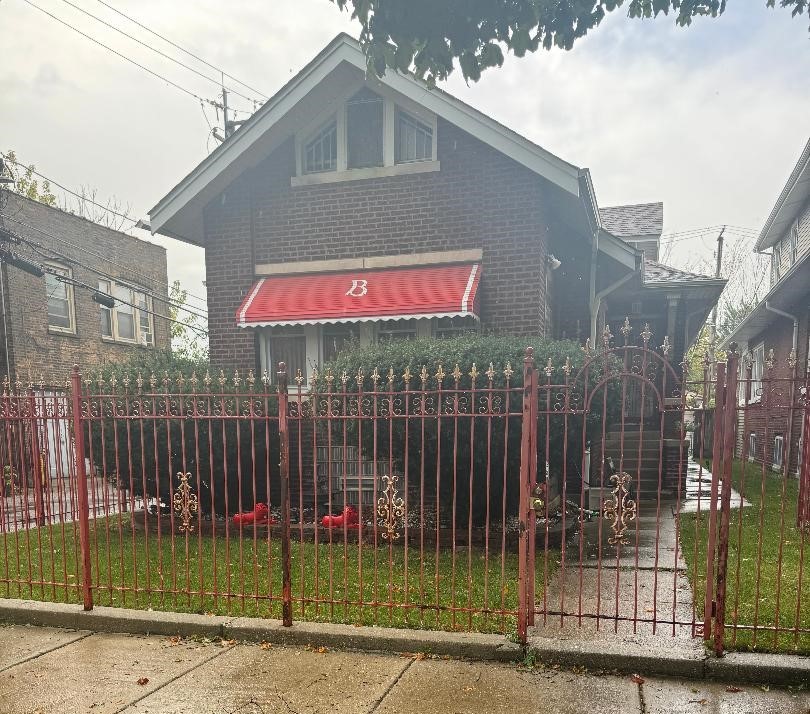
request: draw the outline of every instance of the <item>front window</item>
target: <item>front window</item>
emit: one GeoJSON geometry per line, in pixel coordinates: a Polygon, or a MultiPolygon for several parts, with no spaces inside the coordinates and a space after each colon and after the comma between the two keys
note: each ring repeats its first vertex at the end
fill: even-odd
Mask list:
{"type": "Polygon", "coordinates": [[[305,379],[307,374],[307,368],[306,337],[302,326],[281,326],[272,328],[269,340],[269,362],[272,366],[271,373],[274,378],[280,362],[285,362],[289,382],[293,383],[299,369],[305,379]]]}
{"type": "Polygon", "coordinates": [[[379,323],[377,335],[379,341],[393,341],[415,339],[417,335],[417,325],[415,319],[405,319],[401,320],[386,320],[379,323]]]}
{"type": "Polygon", "coordinates": [[[355,325],[338,324],[331,325],[325,325],[322,329],[322,346],[323,362],[331,362],[343,350],[358,344],[359,336],[357,329],[355,325]]]}
{"type": "Polygon", "coordinates": [[[113,307],[100,306],[100,328],[102,337],[108,340],[154,346],[154,328],[152,302],[151,297],[144,292],[131,287],[108,280],[102,280],[98,282],[98,291],[111,296],[116,299],[113,307]]]}
{"type": "Polygon", "coordinates": [[[363,89],[348,101],[346,109],[347,155],[347,165],[349,169],[357,168],[378,167],[383,165],[383,98],[367,89],[363,89]]]}
{"type": "Polygon", "coordinates": [[[433,128],[398,109],[396,127],[396,163],[431,160],[433,156],[433,128]]]}
{"type": "Polygon", "coordinates": [[[472,316],[461,316],[459,317],[443,317],[435,320],[434,329],[434,335],[438,338],[449,338],[471,333],[478,332],[479,324],[472,316]]]}
{"type": "Polygon", "coordinates": [[[73,285],[69,282],[72,277],[70,269],[57,264],[46,264],[45,287],[46,287],[48,327],[49,331],[71,334],[75,334],[76,330],[73,285]]]}

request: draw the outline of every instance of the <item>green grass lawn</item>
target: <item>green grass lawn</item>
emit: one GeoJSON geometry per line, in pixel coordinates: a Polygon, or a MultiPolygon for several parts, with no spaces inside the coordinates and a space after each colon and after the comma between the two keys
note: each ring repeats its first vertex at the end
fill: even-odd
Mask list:
{"type": "MultiPolygon", "coordinates": [[[[731,510],[725,635],[726,649],[810,653],[810,633],[796,632],[795,627],[810,629],[810,539],[796,528],[798,482],[793,476],[786,480],[768,470],[764,478],[759,464],[735,462],[733,466],[733,485],[752,505],[742,509],[742,515],[736,507],[731,510]],[[800,573],[800,554],[803,547],[805,563],[800,573]],[[755,626],[780,630],[744,629],[755,626]]],[[[705,590],[705,573],[708,514],[701,514],[699,521],[695,515],[682,515],[681,520],[681,542],[701,620],[705,590]],[[697,559],[694,553],[697,532],[697,559]]]]}
{"type": "MultiPolygon", "coordinates": [[[[331,547],[328,533],[319,534],[326,543],[298,542],[293,529],[291,564],[294,619],[402,627],[511,633],[516,627],[516,616],[493,611],[517,611],[518,557],[508,552],[502,562],[499,535],[493,536],[487,566],[483,548],[442,549],[436,558],[435,546],[425,546],[425,558],[420,560],[418,544],[408,546],[407,557],[403,544],[359,547],[357,543],[344,544],[342,532],[334,531],[331,547]]],[[[268,544],[265,534],[258,533],[255,544],[252,529],[246,528],[240,543],[238,529],[232,529],[227,554],[224,536],[164,535],[159,548],[156,533],[132,528],[129,515],[91,521],[92,565],[95,604],[158,610],[281,618],[281,550],[276,534],[268,544]]],[[[64,602],[80,602],[77,531],[69,523],[0,536],[0,596],[64,602]]],[[[542,564],[537,570],[537,592],[542,597],[542,564]]],[[[557,557],[548,560],[556,568],[557,557]]]]}

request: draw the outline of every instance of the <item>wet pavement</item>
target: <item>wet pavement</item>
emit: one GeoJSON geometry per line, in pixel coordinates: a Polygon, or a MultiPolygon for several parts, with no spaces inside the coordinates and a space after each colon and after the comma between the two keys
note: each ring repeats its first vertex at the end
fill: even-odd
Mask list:
{"type": "Polygon", "coordinates": [[[537,714],[595,712],[644,714],[665,713],[806,714],[810,711],[810,695],[806,692],[648,677],[605,675],[512,665],[433,659],[423,654],[393,655],[328,650],[314,642],[307,649],[160,637],[102,634],[23,626],[0,626],[0,711],[4,714],[44,714],[52,712],[152,714],[268,714],[275,712],[298,714],[366,713],[407,714],[424,713],[455,714],[523,712],[537,714]]]}

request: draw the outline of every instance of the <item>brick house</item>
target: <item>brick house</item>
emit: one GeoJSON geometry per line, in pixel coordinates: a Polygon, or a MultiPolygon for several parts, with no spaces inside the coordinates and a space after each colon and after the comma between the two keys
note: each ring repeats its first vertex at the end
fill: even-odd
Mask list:
{"type": "Polygon", "coordinates": [[[787,408],[790,403],[796,403],[798,396],[795,392],[807,374],[810,342],[810,139],[791,173],[761,231],[754,247],[755,252],[771,251],[770,290],[725,341],[724,346],[737,342],[742,355],[741,370],[750,359],[752,373],[750,395],[741,387],[738,401],[747,407],[740,410],[737,453],[777,471],[799,472],[803,422],[801,410],[787,408]],[[775,380],[797,380],[790,395],[785,382],[763,399],[763,379],[769,372],[775,380]],[[773,368],[767,369],[772,350],[773,368]]]}
{"type": "Polygon", "coordinates": [[[659,345],[667,333],[674,347],[671,357],[677,363],[721,292],[724,282],[673,270],[656,263],[664,213],[660,203],[599,209],[589,171],[566,162],[439,89],[430,90],[414,77],[390,71],[381,79],[366,76],[366,60],[355,39],[340,35],[149,211],[152,230],[205,248],[211,361],[215,367],[273,370],[279,360],[305,372],[327,359],[347,341],[448,334],[470,329],[584,339],[600,333],[606,321],[616,328],[629,314],[637,337],[648,321],[659,345]]]}
{"type": "Polygon", "coordinates": [[[6,258],[0,262],[3,319],[0,323],[0,374],[52,387],[64,386],[74,362],[85,368],[126,359],[136,351],[170,348],[168,313],[168,291],[166,253],[164,248],[3,189],[0,193],[0,248],[6,258]],[[42,269],[43,275],[35,275],[13,263],[15,257],[42,269]],[[114,307],[105,307],[93,299],[98,293],[107,293],[115,299],[114,307]]]}

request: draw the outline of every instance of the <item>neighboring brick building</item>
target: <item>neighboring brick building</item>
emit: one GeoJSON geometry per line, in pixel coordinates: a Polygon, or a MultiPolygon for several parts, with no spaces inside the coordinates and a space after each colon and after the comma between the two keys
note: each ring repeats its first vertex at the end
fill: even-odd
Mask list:
{"type": "Polygon", "coordinates": [[[629,314],[637,337],[646,321],[652,325],[657,346],[669,333],[677,362],[721,292],[724,282],[671,270],[654,262],[664,220],[661,203],[599,210],[588,170],[573,166],[442,91],[429,89],[412,77],[389,71],[381,80],[366,77],[365,58],[356,41],[341,34],[150,211],[151,229],[206,248],[210,353],[214,367],[273,370],[278,360],[305,371],[326,360],[349,339],[367,342],[381,338],[447,334],[470,329],[584,339],[599,333],[607,320],[614,328],[629,314]]]}
{"type": "Polygon", "coordinates": [[[753,249],[758,252],[771,251],[770,289],[765,297],[725,341],[724,347],[736,341],[742,354],[741,376],[745,376],[746,365],[750,360],[752,372],[749,395],[741,385],[739,397],[740,408],[737,453],[780,472],[786,465],[789,473],[799,473],[804,410],[790,408],[790,404],[796,405],[809,368],[810,328],[810,139],[778,198],[753,249]],[[769,375],[775,380],[773,389],[763,388],[763,380],[769,375]],[[792,394],[788,386],[788,379],[794,380],[792,394]]]}
{"type": "Polygon", "coordinates": [[[0,196],[3,216],[0,220],[0,251],[43,268],[44,276],[37,276],[7,261],[0,262],[3,293],[3,318],[0,322],[0,376],[10,372],[12,379],[29,380],[51,387],[64,385],[74,362],[84,369],[129,358],[135,351],[170,348],[166,254],[164,248],[2,189],[0,196]],[[94,292],[107,292],[117,299],[113,308],[105,308],[93,299],[94,292]]]}

